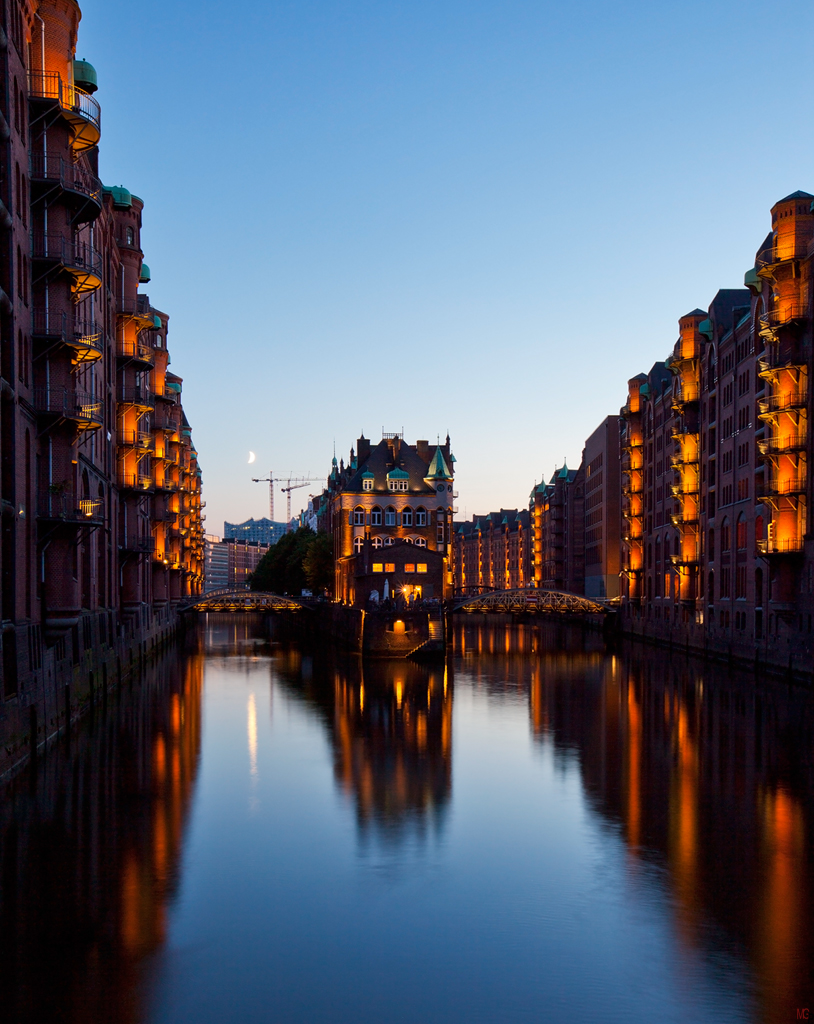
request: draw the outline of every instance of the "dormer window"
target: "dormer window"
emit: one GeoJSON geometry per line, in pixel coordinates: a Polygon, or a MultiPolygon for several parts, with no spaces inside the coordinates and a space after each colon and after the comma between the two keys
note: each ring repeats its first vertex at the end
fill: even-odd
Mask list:
{"type": "Polygon", "coordinates": [[[388,490],[392,492],[408,492],[409,477],[408,473],[402,469],[396,468],[387,473],[387,480],[388,490]]]}
{"type": "Polygon", "coordinates": [[[362,486],[363,491],[372,491],[373,487],[373,481],[371,478],[363,479],[362,486]]]}

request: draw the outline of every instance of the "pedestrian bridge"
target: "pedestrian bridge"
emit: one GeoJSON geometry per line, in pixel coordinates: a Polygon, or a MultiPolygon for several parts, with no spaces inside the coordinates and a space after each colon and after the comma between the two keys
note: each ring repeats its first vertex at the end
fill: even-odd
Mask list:
{"type": "Polygon", "coordinates": [[[188,600],[181,605],[181,611],[210,612],[263,612],[280,611],[295,612],[305,610],[308,606],[295,599],[268,592],[254,591],[244,588],[227,587],[211,591],[188,600]]]}
{"type": "Polygon", "coordinates": [[[572,593],[535,588],[485,592],[474,595],[456,597],[452,603],[452,611],[507,613],[559,614],[607,614],[616,610],[616,603],[609,600],[588,598],[572,593]]]}

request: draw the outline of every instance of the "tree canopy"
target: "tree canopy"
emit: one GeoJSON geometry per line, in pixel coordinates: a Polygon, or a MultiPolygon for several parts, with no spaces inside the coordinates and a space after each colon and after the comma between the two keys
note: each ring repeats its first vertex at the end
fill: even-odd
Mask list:
{"type": "Polygon", "coordinates": [[[306,586],[317,593],[332,588],[334,571],[332,539],[325,532],[315,533],[308,527],[303,527],[286,534],[264,555],[251,578],[251,589],[298,597],[306,586]]]}

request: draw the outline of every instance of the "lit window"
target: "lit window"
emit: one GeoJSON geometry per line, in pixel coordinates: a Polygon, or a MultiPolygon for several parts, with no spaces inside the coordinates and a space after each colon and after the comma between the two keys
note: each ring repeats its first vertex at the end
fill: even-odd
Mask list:
{"type": "Polygon", "coordinates": [[[373,573],[380,573],[384,572],[382,563],[373,563],[372,568],[373,573]]]}
{"type": "Polygon", "coordinates": [[[445,518],[445,514],[443,509],[439,509],[437,512],[437,521],[439,524],[443,523],[445,518]]]}
{"type": "Polygon", "coordinates": [[[135,241],[134,230],[132,227],[126,227],[126,244],[129,246],[133,246],[135,241]]]}
{"type": "Polygon", "coordinates": [[[406,563],[404,567],[405,573],[415,573],[416,569],[415,564],[411,563],[406,563]]]}
{"type": "Polygon", "coordinates": [[[427,573],[427,563],[418,563],[416,568],[419,574],[423,573],[427,573]]]}
{"type": "Polygon", "coordinates": [[[385,563],[385,572],[390,573],[395,573],[395,563],[385,563]]]}
{"type": "Polygon", "coordinates": [[[390,505],[385,511],[385,517],[384,526],[396,526],[396,510],[390,505]]]}
{"type": "Polygon", "coordinates": [[[402,512],[402,526],[407,527],[411,527],[413,520],[413,514],[411,509],[405,508],[402,512]]]}

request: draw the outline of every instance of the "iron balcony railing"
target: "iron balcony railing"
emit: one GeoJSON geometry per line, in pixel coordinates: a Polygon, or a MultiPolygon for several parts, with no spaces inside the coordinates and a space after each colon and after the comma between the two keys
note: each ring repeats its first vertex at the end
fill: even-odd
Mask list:
{"type": "Polygon", "coordinates": [[[31,98],[56,100],[63,110],[79,115],[99,129],[101,122],[101,110],[98,101],[91,95],[80,88],[63,81],[59,73],[46,71],[29,71],[29,94],[31,98]]]}
{"type": "Polygon", "coordinates": [[[807,440],[806,435],[790,435],[757,440],[757,445],[761,455],[783,454],[783,453],[799,451],[805,449],[807,440]]]}
{"type": "Polygon", "coordinates": [[[137,430],[127,430],[118,432],[118,444],[124,447],[137,448],[145,450],[149,450],[152,446],[153,437],[151,431],[137,430]]]}
{"type": "Polygon", "coordinates": [[[150,554],[154,552],[155,548],[155,540],[152,536],[148,537],[132,536],[124,539],[120,545],[120,551],[141,554],[150,554]]]}
{"type": "Polygon", "coordinates": [[[761,540],[757,542],[757,550],[759,554],[764,556],[797,553],[803,552],[804,546],[802,539],[796,538],[790,538],[781,540],[767,539],[761,540]]]}
{"type": "Polygon", "coordinates": [[[44,415],[54,415],[79,422],[100,424],[102,422],[103,402],[99,397],[65,388],[34,387],[33,392],[34,408],[37,413],[44,415]]]}
{"type": "Polygon", "coordinates": [[[762,497],[791,496],[805,494],[807,487],[807,481],[805,477],[797,477],[775,482],[771,482],[765,485],[762,497]]]}
{"type": "Polygon", "coordinates": [[[803,392],[797,392],[772,396],[758,400],[759,410],[761,414],[766,414],[804,408],[807,404],[807,395],[803,392]]]}
{"type": "Polygon", "coordinates": [[[142,295],[136,295],[135,297],[129,298],[117,295],[116,304],[117,313],[126,318],[137,318],[143,320],[148,327],[153,324],[154,320],[151,310],[148,296],[142,295]]]}
{"type": "Polygon", "coordinates": [[[802,258],[802,254],[798,255],[794,246],[785,245],[782,249],[778,248],[775,244],[760,250],[757,255],[755,265],[758,270],[772,266],[785,261],[802,258]]]}
{"type": "Polygon", "coordinates": [[[155,360],[154,351],[150,345],[141,341],[141,335],[135,339],[128,339],[120,337],[117,341],[117,355],[122,358],[137,361],[152,366],[155,360]]]}
{"type": "Polygon", "coordinates": [[[38,518],[60,521],[83,523],[98,523],[104,521],[104,500],[99,498],[79,497],[73,493],[64,491],[57,487],[53,487],[38,494],[37,509],[38,518]]]}
{"type": "Polygon", "coordinates": [[[151,474],[145,472],[129,473],[120,472],[118,476],[118,487],[123,490],[144,491],[152,490],[153,485],[153,479],[151,474]]]}
{"type": "Polygon", "coordinates": [[[673,407],[679,407],[686,404],[699,401],[700,397],[700,388],[696,385],[684,385],[675,395],[673,401],[673,407]]]}
{"type": "Polygon", "coordinates": [[[73,317],[63,311],[51,311],[35,307],[32,314],[32,334],[37,337],[59,338],[68,345],[91,348],[101,354],[103,350],[103,338],[101,325],[92,320],[73,317]]]}
{"type": "Polygon", "coordinates": [[[805,368],[796,355],[791,353],[781,353],[775,348],[771,348],[766,355],[758,359],[758,372],[759,376],[764,377],[771,376],[774,371],[787,369],[792,370],[796,369],[801,370],[805,368]]]}
{"type": "Polygon", "coordinates": [[[82,163],[67,161],[57,154],[32,153],[30,159],[30,175],[32,180],[58,184],[62,188],[68,191],[77,193],[91,200],[100,207],[102,203],[102,184],[82,163]]]}
{"type": "Polygon", "coordinates": [[[759,325],[759,335],[770,340],[775,340],[777,328],[782,326],[801,321],[807,319],[807,310],[803,305],[791,304],[780,309],[771,310],[760,315],[758,319],[759,325]]]}
{"type": "Polygon", "coordinates": [[[119,384],[117,391],[117,401],[121,404],[127,404],[136,406],[147,409],[152,409],[154,406],[154,397],[148,386],[131,386],[119,384]]]}
{"type": "Polygon", "coordinates": [[[77,241],[60,234],[51,234],[33,233],[31,253],[33,259],[54,261],[69,269],[74,269],[101,278],[102,270],[102,258],[100,253],[86,242],[77,241]]]}

